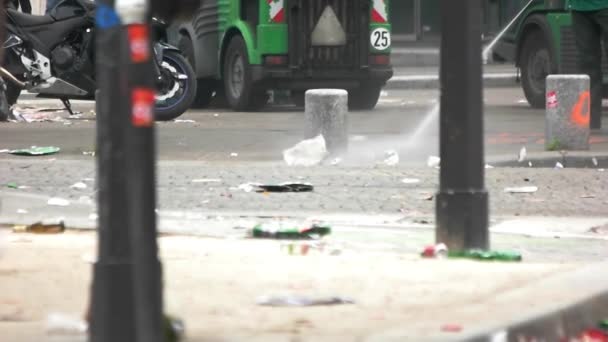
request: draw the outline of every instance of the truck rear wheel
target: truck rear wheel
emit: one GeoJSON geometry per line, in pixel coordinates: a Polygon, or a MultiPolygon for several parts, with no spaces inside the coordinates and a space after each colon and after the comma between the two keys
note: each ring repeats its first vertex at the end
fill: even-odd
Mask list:
{"type": "MultiPolygon", "coordinates": [[[[194,101],[192,105],[192,108],[202,109],[208,107],[213,98],[215,87],[215,83],[213,80],[201,79],[197,79],[197,87],[196,96],[194,101]]],[[[193,44],[191,39],[189,36],[182,34],[180,38],[178,43],[178,47],[194,70],[196,71],[194,52],[193,44]]]]}
{"type": "Polygon", "coordinates": [[[226,99],[231,108],[237,111],[253,111],[261,109],[268,102],[268,96],[264,90],[254,89],[251,66],[249,62],[246,44],[241,36],[234,36],[230,42],[226,51],[224,59],[223,77],[226,99]]]}
{"type": "Polygon", "coordinates": [[[533,108],[545,108],[546,98],[546,77],[557,72],[556,64],[553,59],[550,47],[545,34],[542,30],[538,29],[531,32],[524,41],[522,48],[520,62],[522,77],[522,85],[526,99],[533,108]]]}
{"type": "Polygon", "coordinates": [[[375,108],[379,99],[382,87],[378,85],[364,85],[357,89],[349,90],[348,101],[348,105],[350,110],[370,110],[375,108]]]}

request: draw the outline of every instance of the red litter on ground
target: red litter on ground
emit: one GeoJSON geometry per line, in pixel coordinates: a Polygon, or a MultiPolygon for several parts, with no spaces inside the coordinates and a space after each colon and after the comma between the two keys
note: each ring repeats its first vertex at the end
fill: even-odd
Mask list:
{"type": "Polygon", "coordinates": [[[441,331],[446,332],[453,332],[451,333],[461,332],[463,329],[461,325],[455,324],[445,324],[441,326],[441,331]]]}
{"type": "Polygon", "coordinates": [[[443,243],[439,243],[441,244],[432,245],[425,247],[422,253],[421,254],[422,257],[427,258],[442,258],[447,256],[448,251],[447,246],[443,243]]]}
{"type": "Polygon", "coordinates": [[[584,331],[579,338],[580,341],[597,342],[608,342],[608,333],[607,335],[604,331],[597,329],[589,329],[585,331],[584,331]]]}

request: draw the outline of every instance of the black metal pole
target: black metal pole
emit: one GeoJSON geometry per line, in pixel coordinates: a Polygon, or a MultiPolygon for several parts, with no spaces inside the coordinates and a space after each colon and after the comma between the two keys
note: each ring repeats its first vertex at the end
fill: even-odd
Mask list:
{"type": "Polygon", "coordinates": [[[126,45],[124,33],[114,13],[114,0],[98,0],[96,31],[96,78],[98,83],[97,104],[97,145],[98,225],[98,260],[94,266],[91,315],[90,341],[95,342],[135,342],[135,326],[133,286],[133,268],[128,219],[125,138],[128,125],[129,100],[125,95],[128,91],[128,84],[124,74],[126,69],[121,55],[126,45]]]}
{"type": "Polygon", "coordinates": [[[489,249],[488,216],[488,195],[485,188],[484,175],[482,67],[481,48],[481,0],[441,0],[442,31],[441,54],[441,91],[440,152],[441,156],[440,187],[436,200],[436,241],[445,243],[450,250],[460,251],[471,248],[489,249]]]}
{"type": "Polygon", "coordinates": [[[130,125],[127,133],[128,185],[129,202],[130,206],[129,221],[132,233],[131,240],[135,266],[134,271],[134,283],[136,306],[137,342],[164,342],[163,326],[162,269],[158,256],[156,218],[156,157],[154,120],[156,72],[154,66],[155,61],[150,38],[151,34],[148,13],[145,13],[145,21],[130,23],[127,27],[130,52],[128,77],[131,108],[130,113],[130,125]]]}

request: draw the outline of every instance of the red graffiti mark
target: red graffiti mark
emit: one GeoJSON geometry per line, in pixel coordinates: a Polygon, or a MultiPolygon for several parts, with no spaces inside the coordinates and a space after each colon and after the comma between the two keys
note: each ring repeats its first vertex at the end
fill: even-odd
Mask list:
{"type": "Polygon", "coordinates": [[[571,117],[571,121],[577,125],[585,127],[589,126],[590,120],[590,104],[591,106],[590,91],[586,91],[581,94],[577,102],[574,106],[572,110],[571,117]]]}
{"type": "Polygon", "coordinates": [[[557,91],[549,91],[547,94],[547,103],[546,105],[548,109],[553,109],[558,107],[557,91]]]}

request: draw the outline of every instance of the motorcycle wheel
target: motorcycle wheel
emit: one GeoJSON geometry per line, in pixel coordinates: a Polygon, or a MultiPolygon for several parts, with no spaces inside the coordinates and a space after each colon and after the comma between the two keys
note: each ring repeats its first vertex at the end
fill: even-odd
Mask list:
{"type": "Polygon", "coordinates": [[[161,80],[157,91],[155,117],[156,121],[168,121],[177,118],[190,108],[195,98],[197,90],[196,77],[194,71],[184,56],[175,51],[165,51],[163,55],[163,59],[161,67],[161,80]],[[177,78],[181,76],[186,78],[177,78]]]}

